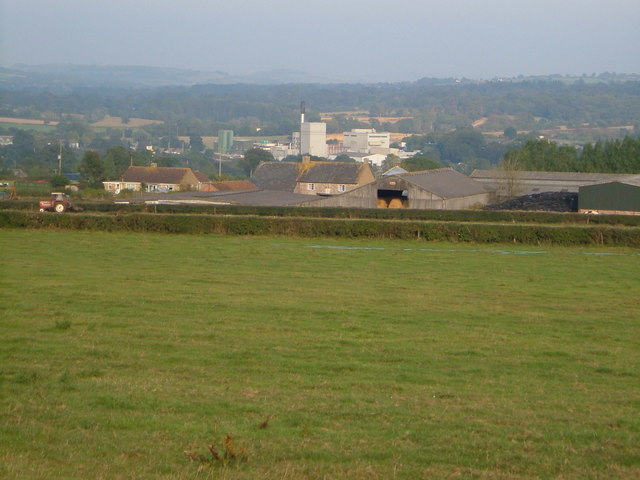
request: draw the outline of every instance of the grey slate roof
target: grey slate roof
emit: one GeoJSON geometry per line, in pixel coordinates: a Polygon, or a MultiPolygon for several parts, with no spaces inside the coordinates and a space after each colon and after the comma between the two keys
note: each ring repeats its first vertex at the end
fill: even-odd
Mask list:
{"type": "Polygon", "coordinates": [[[312,183],[357,184],[360,170],[370,166],[353,162],[313,162],[307,165],[296,162],[284,162],[273,161],[269,162],[261,162],[252,174],[251,181],[260,188],[267,190],[277,190],[293,192],[297,182],[312,183]]]}
{"type": "Polygon", "coordinates": [[[412,173],[396,175],[396,176],[423,189],[433,193],[444,199],[462,197],[479,194],[487,193],[488,191],[482,184],[450,168],[443,168],[412,173]]]}
{"type": "Polygon", "coordinates": [[[247,190],[243,191],[224,191],[202,192],[180,192],[168,194],[150,194],[130,200],[133,203],[142,203],[208,205],[234,205],[257,206],[293,206],[310,201],[310,196],[302,194],[280,191],[256,190],[247,190]]]}
{"type": "Polygon", "coordinates": [[[348,184],[357,184],[359,171],[362,165],[354,162],[337,162],[333,163],[315,163],[306,168],[298,178],[298,182],[313,183],[348,184]]]}
{"type": "Polygon", "coordinates": [[[256,168],[251,178],[251,182],[262,189],[269,190],[284,191],[293,192],[295,188],[298,174],[299,163],[291,162],[279,162],[274,161],[270,162],[261,162],[256,168]]]}
{"type": "Polygon", "coordinates": [[[183,179],[190,169],[188,168],[160,167],[152,167],[130,166],[124,173],[121,181],[130,182],[160,183],[171,184],[180,184],[183,179]]]}

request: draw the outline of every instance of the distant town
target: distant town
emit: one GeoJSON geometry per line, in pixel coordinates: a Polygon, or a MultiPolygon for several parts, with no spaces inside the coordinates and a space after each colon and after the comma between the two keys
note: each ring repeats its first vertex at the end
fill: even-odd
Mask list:
{"type": "Polygon", "coordinates": [[[93,196],[121,200],[131,192],[150,195],[172,195],[143,201],[157,201],[244,204],[337,206],[341,207],[435,209],[508,208],[504,202],[535,194],[535,200],[519,201],[511,207],[565,211],[637,212],[640,208],[632,202],[581,205],[580,191],[603,183],[634,192],[640,170],[638,81],[634,76],[610,74],[570,77],[499,79],[481,82],[464,79],[426,79],[404,84],[360,85],[237,85],[219,84],[136,88],[104,85],[82,88],[68,78],[52,77],[49,88],[39,84],[47,73],[3,71],[0,77],[0,90],[8,94],[0,112],[1,195],[8,196],[13,185],[18,196],[39,184],[87,198],[93,196]]]}

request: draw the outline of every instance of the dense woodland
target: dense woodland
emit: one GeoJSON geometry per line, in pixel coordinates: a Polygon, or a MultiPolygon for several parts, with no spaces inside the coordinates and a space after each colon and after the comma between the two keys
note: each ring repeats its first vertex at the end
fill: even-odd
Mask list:
{"type": "MultiPolygon", "coordinates": [[[[288,135],[297,128],[300,100],[306,101],[309,121],[319,120],[318,112],[344,112],[365,111],[373,117],[386,116],[411,117],[395,122],[380,122],[380,130],[412,133],[445,132],[470,126],[481,117],[500,119],[500,130],[512,126],[518,130],[532,130],[563,125],[568,127],[632,125],[638,128],[640,105],[640,82],[586,83],[565,84],[559,81],[524,81],[439,84],[424,82],[370,85],[198,85],[189,87],[137,88],[78,88],[57,93],[45,89],[19,90],[0,89],[0,116],[36,118],[74,122],[78,117],[69,114],[81,114],[90,122],[106,114],[126,118],[139,117],[165,121],[165,128],[177,128],[185,135],[210,135],[222,128],[234,129],[238,136],[254,135],[258,127],[264,135],[288,135]]],[[[328,122],[328,132],[340,132],[353,126],[355,121],[352,115],[345,113],[328,122]]]]}
{"type": "MultiPolygon", "coordinates": [[[[498,165],[507,155],[523,169],[617,172],[640,172],[637,135],[640,130],[640,81],[610,75],[570,79],[518,79],[480,82],[428,79],[410,83],[365,85],[345,84],[250,85],[246,84],[175,86],[150,88],[105,85],[88,87],[55,83],[32,85],[0,81],[0,116],[44,120],[51,123],[40,128],[0,125],[0,135],[13,135],[13,145],[0,147],[0,166],[5,177],[15,168],[20,168],[33,177],[50,177],[62,163],[62,173],[83,171],[86,179],[116,178],[127,165],[143,165],[151,162],[151,154],[143,148],[149,144],[159,149],[182,144],[178,137],[189,138],[181,155],[157,155],[152,161],[169,166],[190,165],[212,175],[216,171],[212,152],[203,147],[202,136],[215,136],[219,129],[232,129],[237,136],[286,137],[298,129],[300,100],[307,102],[307,121],[326,121],[328,133],[372,126],[380,131],[405,132],[406,149],[417,152],[418,160],[404,163],[411,168],[424,165],[452,166],[464,172],[498,165]],[[91,125],[108,115],[124,119],[123,128],[96,128],[91,125]],[[162,123],[140,127],[126,124],[132,118],[156,119],[162,123]],[[554,129],[562,133],[558,141],[548,141],[545,133],[554,129]],[[91,174],[87,163],[100,164],[91,174]]],[[[238,165],[226,169],[227,175],[244,176],[248,169],[238,165]]]]}

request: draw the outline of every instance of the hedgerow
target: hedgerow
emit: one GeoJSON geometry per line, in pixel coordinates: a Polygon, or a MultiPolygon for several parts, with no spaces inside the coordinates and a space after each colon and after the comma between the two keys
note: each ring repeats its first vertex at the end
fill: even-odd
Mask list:
{"type": "Polygon", "coordinates": [[[190,234],[257,235],[283,235],[309,237],[415,239],[434,241],[493,243],[513,243],[533,245],[603,245],[640,247],[640,228],[603,225],[551,225],[503,223],[362,219],[295,217],[274,217],[251,215],[209,215],[132,213],[117,215],[103,215],[86,213],[70,214],[60,214],[4,210],[0,212],[0,228],[36,228],[98,231],[120,231],[190,234]]]}
{"type": "MultiPolygon", "coordinates": [[[[78,204],[85,212],[108,214],[143,213],[220,215],[315,218],[405,220],[453,222],[506,223],[565,224],[640,226],[640,216],[620,215],[588,215],[573,213],[473,210],[422,210],[400,209],[369,209],[318,207],[270,207],[223,205],[210,206],[202,205],[149,205],[140,203],[128,204],[119,204],[104,202],[87,202],[78,204]]],[[[0,209],[37,211],[37,202],[18,200],[16,201],[0,201],[0,209]]]]}

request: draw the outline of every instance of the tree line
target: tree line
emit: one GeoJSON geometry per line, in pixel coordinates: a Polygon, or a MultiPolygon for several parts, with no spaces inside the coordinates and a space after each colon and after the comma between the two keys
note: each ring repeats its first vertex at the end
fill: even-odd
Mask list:
{"type": "Polygon", "coordinates": [[[506,152],[502,162],[520,170],[539,171],[600,173],[640,173],[640,137],[629,137],[590,144],[586,144],[581,148],[568,145],[562,145],[542,139],[534,140],[528,140],[522,147],[511,149],[506,152]]]}
{"type": "Polygon", "coordinates": [[[20,116],[70,122],[78,119],[68,114],[82,114],[90,121],[106,114],[127,119],[137,117],[162,120],[164,124],[146,129],[154,135],[178,128],[183,135],[211,135],[219,129],[232,129],[240,136],[254,135],[258,128],[264,135],[287,135],[296,130],[299,119],[299,102],[304,99],[308,106],[307,117],[309,121],[319,120],[319,112],[347,112],[335,115],[328,123],[328,132],[333,133],[374,124],[379,130],[421,134],[450,131],[471,126],[473,122],[484,117],[507,116],[517,130],[539,129],[560,124],[575,128],[585,124],[593,126],[639,125],[640,97],[640,81],[565,84],[559,81],[521,81],[517,82],[480,82],[464,84],[420,82],[370,85],[352,84],[320,85],[196,85],[191,87],[131,88],[79,88],[58,92],[42,89],[12,90],[0,87],[0,116],[20,116]],[[367,111],[372,121],[365,123],[360,121],[353,111],[367,111]],[[397,122],[377,121],[375,117],[404,117],[397,122]]]}

